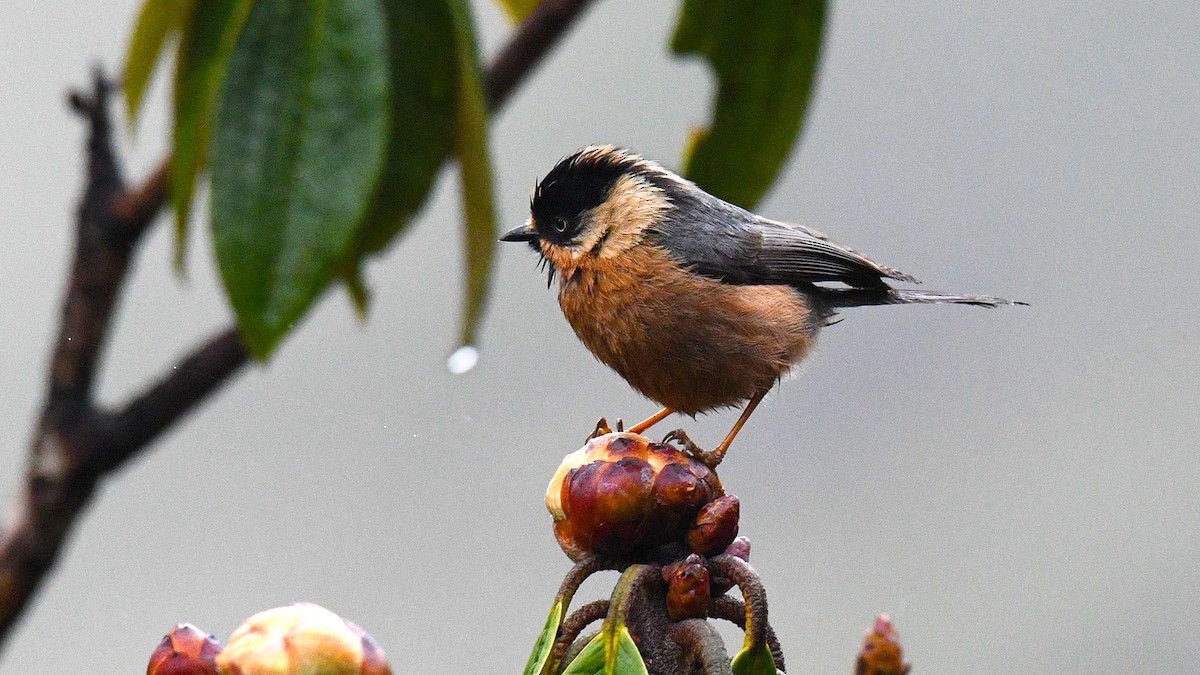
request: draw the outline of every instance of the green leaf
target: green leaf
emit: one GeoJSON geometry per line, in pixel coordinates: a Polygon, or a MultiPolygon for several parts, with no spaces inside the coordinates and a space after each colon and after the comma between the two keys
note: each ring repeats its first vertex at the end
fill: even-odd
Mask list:
{"type": "Polygon", "coordinates": [[[631,565],[622,574],[610,598],[610,609],[600,631],[565,669],[563,675],[648,675],[646,666],[625,624],[625,614],[638,583],[644,580],[647,574],[657,575],[654,569],[644,565],[631,565]]]}
{"type": "Polygon", "coordinates": [[[455,150],[459,162],[462,190],[465,233],[466,270],[465,303],[460,324],[459,344],[469,345],[475,342],[477,328],[485,309],[498,233],[492,189],[492,172],[487,141],[488,112],[472,22],[465,0],[451,0],[456,20],[456,45],[458,50],[459,80],[455,150]]]}
{"type": "Polygon", "coordinates": [[[524,675],[540,675],[549,657],[556,638],[563,617],[564,607],[562,598],[556,598],[545,624],[535,643],[524,670],[524,675]]]}
{"type": "Polygon", "coordinates": [[[776,675],[781,672],[776,669],[775,662],[768,646],[765,642],[756,646],[747,644],[732,660],[732,670],[734,675],[776,675]]]}
{"type": "Polygon", "coordinates": [[[362,255],[379,252],[400,234],[423,203],[442,164],[453,147],[458,83],[455,20],[448,0],[385,0],[383,5],[388,31],[392,104],[389,147],[378,190],[364,224],[358,248],[362,255]]]}
{"type": "Polygon", "coordinates": [[[257,358],[265,359],[351,255],[369,199],[373,196],[382,164],[388,125],[389,99],[387,53],[383,11],[378,0],[257,0],[253,5],[229,63],[214,127],[210,159],[213,235],[219,266],[247,347],[257,358]]]}
{"type": "Polygon", "coordinates": [[[515,22],[519,22],[523,20],[536,9],[542,0],[499,0],[499,2],[507,12],[511,20],[515,22]]]}
{"type": "Polygon", "coordinates": [[[162,52],[170,36],[177,31],[182,21],[190,12],[195,0],[146,0],[137,17],[127,52],[123,81],[128,121],[131,127],[135,124],[143,96],[162,52]]]}
{"type": "Polygon", "coordinates": [[[677,53],[701,55],[710,61],[720,82],[710,129],[695,132],[685,159],[685,173],[707,191],[746,208],[752,208],[771,185],[799,134],[816,72],[826,11],[824,0],[685,0],[671,48],[677,53]]]}
{"type": "Polygon", "coordinates": [[[563,675],[649,675],[646,666],[627,628],[621,623],[613,622],[614,629],[606,622],[605,628],[593,639],[563,671],[563,675]]]}
{"type": "Polygon", "coordinates": [[[175,71],[173,145],[169,192],[176,216],[176,239],[175,262],[178,269],[183,267],[188,221],[196,183],[206,161],[216,99],[232,53],[253,0],[208,0],[194,8],[183,24],[175,71]]]}

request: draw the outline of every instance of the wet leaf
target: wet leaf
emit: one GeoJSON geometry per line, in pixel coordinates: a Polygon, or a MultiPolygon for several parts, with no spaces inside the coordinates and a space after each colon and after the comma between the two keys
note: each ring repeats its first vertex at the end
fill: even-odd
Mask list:
{"type": "Polygon", "coordinates": [[[173,149],[169,192],[176,217],[176,238],[175,261],[177,268],[182,269],[190,210],[196,184],[206,161],[217,94],[227,69],[229,60],[253,0],[207,0],[193,8],[184,22],[176,64],[174,95],[173,149]]]}
{"type": "Polygon", "coordinates": [[[399,235],[425,200],[442,164],[453,148],[458,90],[458,71],[455,20],[448,0],[385,0],[383,5],[388,35],[392,104],[387,154],[378,189],[365,221],[358,247],[362,255],[379,252],[399,235]]]}
{"type": "Polygon", "coordinates": [[[648,575],[657,578],[659,571],[646,565],[631,565],[622,574],[610,598],[610,611],[597,635],[565,669],[563,675],[648,675],[646,665],[626,626],[625,615],[638,583],[648,575]]]}
{"type": "Polygon", "coordinates": [[[737,0],[685,0],[672,45],[675,53],[701,55],[711,63],[719,82],[711,126],[694,134],[684,162],[686,175],[712,194],[747,208],[752,208],[770,186],[799,135],[817,69],[825,14],[824,0],[760,0],[750,3],[737,0]]]}
{"type": "Polygon", "coordinates": [[[621,623],[613,622],[612,627],[606,622],[605,627],[579,654],[563,671],[563,675],[649,675],[646,666],[627,628],[621,623]]]}
{"type": "Polygon", "coordinates": [[[485,309],[498,234],[492,188],[492,173],[487,138],[488,113],[479,60],[469,10],[464,0],[451,0],[456,19],[456,44],[458,51],[459,79],[455,150],[459,162],[462,190],[466,263],[465,298],[460,325],[459,342],[464,345],[474,344],[479,323],[485,309]]]}
{"type": "Polygon", "coordinates": [[[746,645],[732,660],[732,670],[734,675],[776,675],[781,672],[776,669],[774,659],[767,645],[763,643],[758,645],[746,645]]]}
{"type": "Polygon", "coordinates": [[[387,139],[389,104],[387,52],[384,15],[379,0],[255,0],[233,53],[223,85],[211,146],[211,197],[214,241],[220,270],[247,347],[258,359],[265,359],[352,254],[367,204],[375,192],[387,139]]]}
{"type": "Polygon", "coordinates": [[[540,675],[548,660],[556,638],[558,629],[561,624],[564,606],[561,597],[555,601],[544,626],[536,641],[524,670],[524,675],[540,675]]]}
{"type": "Polygon", "coordinates": [[[135,124],[143,96],[165,46],[170,38],[179,28],[184,18],[189,15],[195,0],[146,0],[142,6],[135,23],[127,53],[123,81],[127,112],[127,119],[131,127],[135,124]]]}

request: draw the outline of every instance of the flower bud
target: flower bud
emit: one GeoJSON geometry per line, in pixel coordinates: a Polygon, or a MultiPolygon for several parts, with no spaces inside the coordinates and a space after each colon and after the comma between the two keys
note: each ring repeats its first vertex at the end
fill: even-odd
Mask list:
{"type": "Polygon", "coordinates": [[[315,673],[326,675],[391,675],[391,669],[378,646],[362,629],[326,609],[312,603],[298,603],[258,613],[250,618],[232,634],[226,647],[217,659],[221,675],[297,675],[315,673]]]}
{"type": "Polygon", "coordinates": [[[856,675],[907,675],[910,669],[909,665],[904,663],[902,650],[897,632],[886,614],[882,614],[876,619],[872,630],[865,636],[856,667],[856,675]]]}
{"type": "Polygon", "coordinates": [[[701,556],[692,553],[685,559],[668,565],[662,569],[662,577],[668,584],[666,602],[667,614],[673,622],[691,618],[707,618],[711,606],[710,575],[701,556]]]}
{"type": "Polygon", "coordinates": [[[682,541],[703,506],[724,493],[716,473],[700,461],[673,447],[651,442],[640,435],[629,433],[610,433],[590,440],[584,448],[566,456],[547,489],[546,502],[555,522],[554,533],[565,553],[577,562],[593,552],[621,558],[635,557],[663,544],[682,541]]]}
{"type": "Polygon", "coordinates": [[[749,539],[744,536],[737,536],[726,548],[723,553],[740,559],[748,563],[749,561],[751,546],[749,539]]]}
{"type": "Polygon", "coordinates": [[[162,640],[151,656],[147,669],[147,675],[217,675],[218,671],[215,659],[221,650],[220,644],[212,636],[208,635],[192,624],[178,624],[162,640]]]}
{"type": "Polygon", "coordinates": [[[687,535],[688,544],[691,550],[702,555],[716,555],[725,550],[734,540],[738,532],[740,509],[740,503],[737,496],[726,494],[705,505],[699,512],[687,535]]]}

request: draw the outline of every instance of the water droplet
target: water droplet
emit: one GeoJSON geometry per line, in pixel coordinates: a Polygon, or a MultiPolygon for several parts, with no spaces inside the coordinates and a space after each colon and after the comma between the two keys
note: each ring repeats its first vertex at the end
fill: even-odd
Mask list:
{"type": "Polygon", "coordinates": [[[447,360],[447,367],[451,373],[456,375],[463,374],[471,370],[477,365],[479,358],[478,350],[473,345],[464,345],[455,351],[447,360]]]}

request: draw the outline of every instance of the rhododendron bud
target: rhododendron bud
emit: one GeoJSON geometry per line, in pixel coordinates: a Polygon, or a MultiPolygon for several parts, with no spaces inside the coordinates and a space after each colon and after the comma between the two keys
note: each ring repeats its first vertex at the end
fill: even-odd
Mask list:
{"type": "Polygon", "coordinates": [[[217,675],[218,671],[215,659],[222,648],[216,640],[193,625],[184,623],[177,625],[163,639],[152,655],[147,667],[147,675],[217,675]]]}
{"type": "Polygon", "coordinates": [[[258,613],[251,617],[236,630],[217,660],[221,675],[307,675],[313,673],[324,675],[391,675],[391,670],[378,646],[362,629],[326,609],[311,603],[299,603],[258,613]]]}
{"type": "Polygon", "coordinates": [[[687,534],[688,545],[692,551],[704,555],[715,555],[724,551],[734,540],[738,532],[740,509],[740,503],[736,496],[728,494],[720,497],[702,507],[687,534]]]}
{"type": "Polygon", "coordinates": [[[585,447],[566,457],[551,481],[547,491],[546,502],[555,522],[554,530],[561,547],[574,560],[578,561],[595,552],[621,558],[630,558],[645,554],[664,544],[683,541],[697,514],[703,506],[724,493],[718,477],[708,466],[679,449],[650,441],[642,436],[630,433],[610,433],[590,440],[585,447]]]}
{"type": "Polygon", "coordinates": [[[856,668],[856,675],[908,675],[911,666],[904,663],[902,650],[897,633],[888,616],[884,613],[876,619],[872,629],[865,637],[856,668]]]}
{"type": "Polygon", "coordinates": [[[751,546],[749,539],[744,536],[738,536],[727,546],[723,553],[740,559],[746,562],[749,561],[751,546]]]}
{"type": "Polygon", "coordinates": [[[711,604],[710,575],[700,555],[691,554],[684,560],[678,561],[663,568],[662,577],[668,584],[666,602],[667,614],[675,622],[691,618],[707,618],[711,604]]]}

